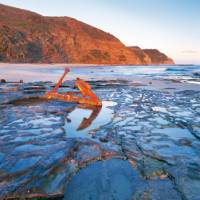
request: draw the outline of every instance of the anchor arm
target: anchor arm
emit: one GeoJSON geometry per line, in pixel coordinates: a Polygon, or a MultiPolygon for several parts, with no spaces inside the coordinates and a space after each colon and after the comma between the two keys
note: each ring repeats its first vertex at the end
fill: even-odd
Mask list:
{"type": "Polygon", "coordinates": [[[100,100],[92,90],[90,85],[86,82],[79,78],[77,78],[75,84],[80,91],[81,92],[68,92],[61,94],[60,95],[57,91],[60,86],[61,85],[64,78],[70,70],[68,69],[70,68],[65,68],[65,70],[63,74],[53,89],[49,92],[45,93],[44,97],[48,99],[58,99],[64,101],[71,102],[75,102],[81,104],[86,104],[96,106],[102,106],[102,102],[100,100]],[[83,96],[81,96],[77,94],[81,94],[83,96]]]}
{"type": "Polygon", "coordinates": [[[89,103],[92,105],[99,105],[100,107],[101,103],[101,102],[94,92],[92,90],[90,85],[86,82],[79,78],[77,78],[75,83],[78,88],[80,91],[83,97],[90,97],[88,98],[81,98],[80,100],[83,104],[85,99],[85,103],[91,102],[89,103]]]}
{"type": "Polygon", "coordinates": [[[63,75],[61,77],[51,92],[54,93],[56,93],[58,89],[62,83],[64,78],[70,70],[69,68],[65,68],[63,75]]]}

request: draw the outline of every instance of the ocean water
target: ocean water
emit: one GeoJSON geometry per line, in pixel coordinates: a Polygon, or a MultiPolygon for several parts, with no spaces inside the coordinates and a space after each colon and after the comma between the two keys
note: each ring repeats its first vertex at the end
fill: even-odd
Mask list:
{"type": "Polygon", "coordinates": [[[200,84],[200,65],[183,65],[169,66],[171,65],[163,66],[103,66],[75,66],[71,67],[68,65],[31,65],[27,64],[23,65],[17,64],[18,65],[0,64],[0,79],[4,78],[10,81],[18,81],[20,78],[26,82],[37,81],[56,81],[63,72],[63,68],[67,66],[71,69],[70,73],[66,79],[71,80],[78,76],[86,80],[108,80],[119,79],[132,80],[142,78],[150,78],[162,80],[166,80],[179,81],[185,83],[200,84]]]}
{"type": "MultiPolygon", "coordinates": [[[[200,84],[200,66],[189,65],[187,66],[113,66],[99,66],[95,67],[73,68],[71,69],[71,73],[72,77],[76,76],[77,74],[83,78],[85,78],[88,80],[117,79],[128,79],[128,80],[132,79],[136,77],[147,77],[163,79],[176,80],[183,82],[193,83],[196,84],[200,84]]],[[[59,69],[53,69],[52,72],[53,73],[61,74],[63,70],[59,69]]],[[[45,69],[44,72],[47,70],[52,70],[50,69],[45,69]]]]}

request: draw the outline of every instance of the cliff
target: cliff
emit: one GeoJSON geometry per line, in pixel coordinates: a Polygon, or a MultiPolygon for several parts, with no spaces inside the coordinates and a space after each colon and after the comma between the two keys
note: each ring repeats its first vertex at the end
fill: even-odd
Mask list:
{"type": "Polygon", "coordinates": [[[143,52],[148,55],[151,60],[151,64],[174,64],[174,61],[163,53],[162,54],[159,50],[155,49],[143,49],[143,52]]]}
{"type": "Polygon", "coordinates": [[[156,64],[154,65],[161,64],[174,64],[174,61],[163,53],[162,54],[159,50],[155,49],[142,49],[137,46],[130,46],[132,47],[128,47],[132,52],[138,56],[143,64],[151,65],[156,64]]]}
{"type": "MultiPolygon", "coordinates": [[[[165,64],[161,58],[154,58],[158,55],[154,52],[150,53],[146,50],[142,51],[138,50],[134,50],[127,47],[118,39],[112,35],[75,19],[68,17],[46,17],[36,13],[0,4],[0,62],[23,63],[75,63],[98,64],[151,64],[151,61],[158,61],[158,64],[165,64]]],[[[166,64],[174,63],[170,62],[166,64]]]]}

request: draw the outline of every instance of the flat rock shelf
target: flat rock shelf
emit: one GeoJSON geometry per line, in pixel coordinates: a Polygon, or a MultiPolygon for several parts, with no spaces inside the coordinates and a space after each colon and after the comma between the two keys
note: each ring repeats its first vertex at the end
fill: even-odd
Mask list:
{"type": "MultiPolygon", "coordinates": [[[[162,199],[169,200],[199,200],[200,180],[200,92],[191,90],[176,90],[172,92],[148,89],[142,85],[135,85],[131,82],[118,80],[112,81],[90,81],[95,92],[103,101],[103,107],[94,119],[86,125],[84,124],[90,117],[92,110],[85,110],[72,103],[68,103],[57,101],[48,101],[41,98],[45,91],[49,90],[53,84],[49,82],[15,83],[0,83],[0,89],[0,199],[21,199],[25,198],[36,199],[46,199],[85,200],[89,199],[128,200],[158,200],[162,199]]],[[[64,85],[60,90],[68,89],[72,90],[71,86],[64,85]]]]}

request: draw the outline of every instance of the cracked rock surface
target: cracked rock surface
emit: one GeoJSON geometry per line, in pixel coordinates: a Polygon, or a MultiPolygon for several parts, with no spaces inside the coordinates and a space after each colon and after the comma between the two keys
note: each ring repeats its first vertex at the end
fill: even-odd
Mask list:
{"type": "Polygon", "coordinates": [[[68,199],[72,200],[79,199],[84,200],[88,199],[145,200],[158,200],[162,199],[171,200],[199,200],[200,180],[200,92],[189,90],[175,91],[171,93],[165,91],[151,90],[122,81],[91,82],[95,92],[103,101],[103,107],[99,114],[90,127],[80,132],[76,130],[80,123],[78,115],[88,117],[90,111],[80,110],[76,104],[56,101],[46,101],[40,97],[53,85],[47,82],[29,83],[1,83],[0,90],[0,199],[47,198],[68,199]]]}

